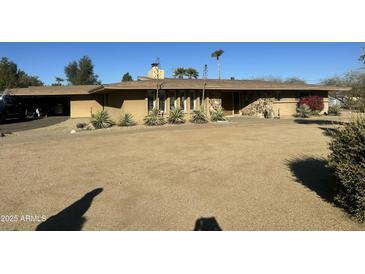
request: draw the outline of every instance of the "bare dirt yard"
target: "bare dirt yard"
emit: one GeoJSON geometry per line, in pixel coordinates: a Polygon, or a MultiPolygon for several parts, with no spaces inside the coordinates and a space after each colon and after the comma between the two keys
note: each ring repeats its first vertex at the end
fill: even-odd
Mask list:
{"type": "Polygon", "coordinates": [[[325,157],[329,154],[328,146],[330,129],[336,126],[333,121],[323,118],[300,120],[291,119],[271,120],[247,118],[237,118],[228,123],[211,123],[207,125],[187,125],[152,128],[139,127],[131,128],[117,128],[69,133],[75,121],[69,120],[56,125],[24,131],[15,132],[0,139],[0,213],[1,217],[0,230],[70,229],[93,230],[193,230],[199,218],[214,217],[221,230],[364,230],[364,226],[353,221],[340,209],[332,204],[328,183],[329,173],[326,167],[325,157]]]}

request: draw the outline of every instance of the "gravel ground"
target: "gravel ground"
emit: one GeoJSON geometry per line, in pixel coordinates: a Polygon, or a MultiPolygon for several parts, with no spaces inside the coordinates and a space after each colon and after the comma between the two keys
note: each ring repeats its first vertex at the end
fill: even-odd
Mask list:
{"type": "Polygon", "coordinates": [[[324,159],[328,154],[326,128],[334,128],[333,122],[320,118],[305,121],[288,119],[275,120],[235,118],[229,123],[213,123],[206,125],[186,125],[151,128],[140,126],[132,128],[115,128],[103,130],[69,133],[76,120],[69,120],[50,127],[14,133],[0,139],[0,192],[2,196],[0,203],[0,230],[28,230],[57,228],[91,230],[193,230],[196,220],[201,217],[214,217],[222,230],[364,230],[364,226],[353,221],[331,202],[327,186],[328,173],[324,159]],[[38,225],[47,218],[45,223],[38,225]]]}

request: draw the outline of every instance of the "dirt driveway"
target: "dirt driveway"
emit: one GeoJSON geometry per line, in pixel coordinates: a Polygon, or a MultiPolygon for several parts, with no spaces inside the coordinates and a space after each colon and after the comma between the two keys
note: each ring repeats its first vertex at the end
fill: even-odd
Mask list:
{"type": "Polygon", "coordinates": [[[328,154],[327,144],[329,140],[326,129],[333,126],[328,123],[314,120],[303,123],[292,120],[239,119],[231,123],[200,125],[185,125],[166,128],[113,129],[69,134],[69,130],[41,129],[16,133],[0,139],[0,194],[0,213],[3,217],[0,226],[0,230],[25,230],[62,228],[89,230],[193,230],[199,218],[214,217],[213,221],[223,230],[365,230],[363,226],[352,221],[342,211],[331,204],[326,183],[328,174],[323,158],[328,154]]]}

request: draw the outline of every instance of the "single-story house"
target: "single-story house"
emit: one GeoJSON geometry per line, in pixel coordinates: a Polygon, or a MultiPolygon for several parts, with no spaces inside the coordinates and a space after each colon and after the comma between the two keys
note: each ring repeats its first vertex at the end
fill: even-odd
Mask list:
{"type": "Polygon", "coordinates": [[[123,113],[131,113],[137,121],[141,123],[143,119],[153,107],[158,107],[163,115],[167,115],[172,107],[181,107],[188,117],[203,104],[206,108],[211,110],[219,105],[223,107],[226,115],[240,115],[245,114],[245,109],[255,102],[260,99],[270,99],[274,116],[291,116],[296,113],[297,103],[302,96],[315,95],[322,97],[324,102],[324,109],[322,113],[328,112],[328,95],[329,91],[345,92],[351,89],[342,87],[306,84],[290,84],[266,81],[250,80],[173,79],[169,78],[161,79],[146,79],[112,84],[96,85],[68,86],[48,86],[10,89],[7,94],[17,96],[28,102],[35,102],[50,112],[67,115],[72,118],[89,117],[94,113],[103,110],[107,110],[114,120],[118,120],[123,113]],[[158,89],[158,99],[155,97],[158,89]]]}

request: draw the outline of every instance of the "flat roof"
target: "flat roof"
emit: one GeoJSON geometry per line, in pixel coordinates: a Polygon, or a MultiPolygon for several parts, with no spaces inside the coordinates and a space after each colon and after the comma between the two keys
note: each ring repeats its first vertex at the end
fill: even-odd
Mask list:
{"type": "Polygon", "coordinates": [[[103,85],[70,85],[66,86],[33,86],[26,88],[19,88],[9,89],[7,95],[18,96],[47,96],[58,95],[56,96],[63,95],[79,95],[90,94],[94,89],[99,89],[103,85]]]}
{"type": "MultiPolygon", "coordinates": [[[[204,83],[204,79],[170,79],[151,80],[141,80],[100,85],[79,85],[57,86],[34,86],[26,88],[14,88],[7,91],[7,95],[18,96],[38,96],[83,95],[98,93],[110,92],[113,90],[152,90],[156,89],[158,84],[159,89],[164,90],[202,90],[204,83]]],[[[293,90],[328,91],[335,91],[340,92],[352,90],[351,88],[345,87],[330,86],[309,84],[291,84],[268,81],[250,80],[221,80],[207,79],[205,83],[205,89],[208,90],[264,90],[293,90]]]]}
{"type": "MultiPolygon", "coordinates": [[[[270,81],[248,80],[220,80],[206,79],[205,90],[306,90],[329,91],[348,91],[352,88],[343,87],[307,84],[296,84],[282,83],[270,81]]],[[[154,80],[150,80],[145,80],[125,82],[121,82],[113,84],[105,84],[102,88],[93,90],[93,92],[100,92],[117,89],[121,90],[146,89],[156,89],[158,84],[160,90],[188,89],[192,89],[199,90],[203,88],[204,83],[204,79],[166,79],[154,80]]]]}

